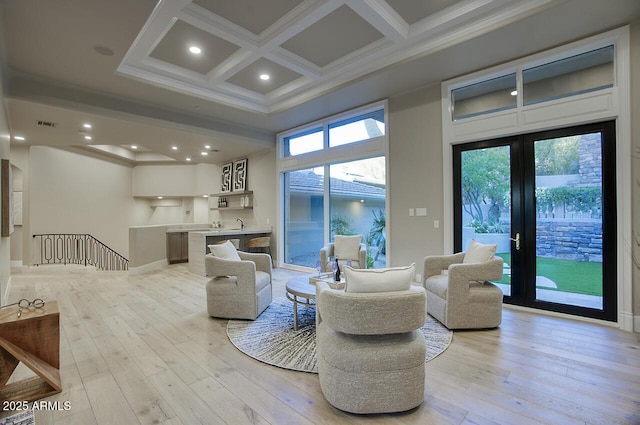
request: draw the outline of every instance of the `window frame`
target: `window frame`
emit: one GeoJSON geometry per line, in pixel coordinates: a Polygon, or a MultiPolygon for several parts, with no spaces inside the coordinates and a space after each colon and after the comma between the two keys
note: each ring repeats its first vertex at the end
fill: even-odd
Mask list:
{"type": "MultiPolygon", "coordinates": [[[[278,227],[278,240],[285,241],[285,206],[284,173],[317,167],[324,167],[324,239],[325,243],[329,241],[330,233],[330,204],[329,166],[336,164],[383,156],[385,160],[385,186],[389,187],[389,159],[388,154],[389,148],[388,137],[389,131],[388,100],[380,101],[327,117],[276,134],[277,152],[277,159],[278,227]],[[342,122],[352,119],[356,120],[360,116],[372,113],[379,110],[383,110],[385,126],[385,135],[333,147],[329,147],[329,125],[342,122]],[[313,130],[322,127],[323,135],[323,149],[294,156],[286,156],[285,138],[313,130]]],[[[283,262],[285,248],[283,243],[278,245],[278,261],[280,267],[309,272],[309,268],[283,262]]],[[[390,222],[389,200],[389,190],[385,195],[385,212],[388,222],[390,222]]],[[[387,229],[387,265],[390,261],[389,234],[391,229],[387,229]]]]}
{"type": "MultiPolygon", "coordinates": [[[[443,182],[444,252],[453,252],[452,168],[452,147],[456,144],[529,133],[574,125],[611,120],[616,121],[616,158],[617,228],[618,324],[622,330],[633,330],[631,293],[634,261],[628,235],[632,234],[632,210],[633,188],[631,156],[632,148],[631,123],[631,59],[630,26],[626,25],[606,32],[471,74],[458,77],[441,83],[442,130],[444,178],[443,182]],[[530,105],[523,107],[520,95],[517,109],[456,121],[451,120],[450,89],[504,73],[506,69],[529,68],[597,49],[614,44],[614,87],[601,90],[530,105]]],[[[519,80],[518,91],[522,91],[522,80],[519,80]]]]}

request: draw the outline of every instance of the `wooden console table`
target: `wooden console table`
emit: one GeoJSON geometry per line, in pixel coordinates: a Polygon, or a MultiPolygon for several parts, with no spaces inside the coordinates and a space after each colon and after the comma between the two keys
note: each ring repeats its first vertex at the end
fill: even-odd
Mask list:
{"type": "Polygon", "coordinates": [[[7,401],[32,401],[58,393],[62,391],[59,369],[60,363],[60,346],[59,313],[57,301],[47,301],[42,309],[23,309],[22,316],[18,317],[18,306],[0,309],[0,402],[7,401]],[[10,377],[20,362],[36,373],[37,377],[7,384],[10,377]]]}

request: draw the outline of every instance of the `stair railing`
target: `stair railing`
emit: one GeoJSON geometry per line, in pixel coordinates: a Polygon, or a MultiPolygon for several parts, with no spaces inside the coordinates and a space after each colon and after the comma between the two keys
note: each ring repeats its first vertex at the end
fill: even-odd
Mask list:
{"type": "Polygon", "coordinates": [[[36,255],[40,257],[34,260],[34,265],[61,264],[77,264],[87,266],[93,266],[100,270],[111,271],[128,270],[128,266],[129,260],[124,257],[94,237],[88,234],[65,234],[55,233],[53,234],[35,234],[33,237],[39,249],[36,255]]]}

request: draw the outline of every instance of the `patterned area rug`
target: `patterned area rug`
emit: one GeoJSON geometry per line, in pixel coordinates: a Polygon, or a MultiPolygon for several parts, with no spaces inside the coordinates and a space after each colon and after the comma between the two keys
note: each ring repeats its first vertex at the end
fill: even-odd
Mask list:
{"type": "MultiPolygon", "coordinates": [[[[271,365],[286,369],[313,373],[317,373],[316,360],[315,321],[315,307],[298,306],[298,331],[293,330],[293,311],[292,302],[284,298],[274,298],[272,303],[255,321],[235,320],[229,320],[227,327],[227,334],[231,342],[242,352],[258,360],[271,365]]],[[[431,360],[443,352],[451,343],[453,333],[429,315],[427,321],[421,330],[427,341],[427,348],[426,361],[431,360]]]]}
{"type": "Polygon", "coordinates": [[[0,425],[35,425],[34,412],[31,410],[24,410],[26,411],[21,411],[9,416],[4,418],[0,418],[0,425]]]}

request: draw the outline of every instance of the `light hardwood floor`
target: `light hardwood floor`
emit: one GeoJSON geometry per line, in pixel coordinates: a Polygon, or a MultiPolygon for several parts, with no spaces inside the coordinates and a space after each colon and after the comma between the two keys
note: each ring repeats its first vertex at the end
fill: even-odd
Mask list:
{"type": "MultiPolygon", "coordinates": [[[[496,330],[455,332],[451,346],[437,358],[427,363],[425,401],[420,407],[404,414],[363,416],[350,415],[334,409],[322,398],[317,375],[283,370],[257,362],[236,350],[225,335],[226,321],[207,317],[204,286],[207,279],[188,272],[185,264],[180,264],[135,277],[123,272],[88,272],[75,268],[52,267],[13,272],[10,302],[37,297],[58,301],[61,313],[61,370],[64,392],[46,400],[68,401],[72,408],[67,411],[36,411],[36,424],[109,424],[234,424],[517,424],[640,424],[640,336],[609,327],[504,308],[503,324],[496,330]]],[[[274,296],[284,296],[284,283],[296,273],[276,268],[274,272],[274,296]]],[[[15,375],[15,379],[27,376],[22,368],[15,375]]]]}

